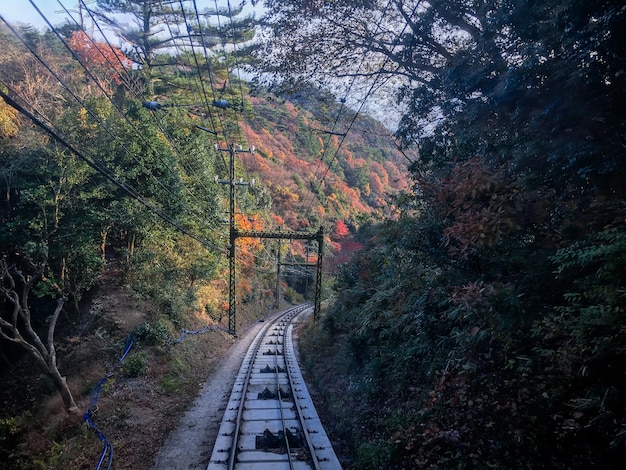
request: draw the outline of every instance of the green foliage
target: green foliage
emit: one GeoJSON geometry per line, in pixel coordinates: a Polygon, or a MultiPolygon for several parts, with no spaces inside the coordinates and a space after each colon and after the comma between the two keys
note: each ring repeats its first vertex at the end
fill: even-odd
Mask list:
{"type": "Polygon", "coordinates": [[[143,352],[136,352],[127,356],[121,365],[121,370],[124,375],[128,377],[138,377],[143,375],[147,372],[148,368],[148,361],[146,353],[142,351],[143,352]]]}
{"type": "Polygon", "coordinates": [[[376,470],[376,469],[385,468],[390,460],[393,450],[392,444],[385,442],[376,443],[366,442],[358,447],[356,454],[355,464],[356,468],[376,470]]]}
{"type": "Polygon", "coordinates": [[[290,287],[288,287],[284,290],[283,294],[283,298],[288,302],[291,303],[295,303],[298,296],[296,290],[290,287]]]}
{"type": "Polygon", "coordinates": [[[568,282],[571,287],[564,292],[565,305],[556,307],[556,311],[565,319],[576,322],[572,334],[579,338],[587,336],[594,345],[593,353],[597,354],[610,348],[616,353],[613,334],[620,336],[626,331],[623,326],[626,309],[626,292],[623,287],[626,276],[626,233],[623,226],[609,228],[593,234],[584,241],[575,243],[558,251],[551,259],[556,265],[556,273],[559,278],[568,282]],[[605,343],[602,345],[598,344],[599,340],[605,343]]]}
{"type": "Polygon", "coordinates": [[[624,316],[626,304],[625,280],[626,238],[622,225],[607,228],[558,251],[552,258],[556,265],[556,273],[563,284],[563,303],[554,307],[554,311],[548,314],[534,326],[534,334],[538,341],[536,352],[543,360],[547,369],[556,375],[564,374],[580,376],[573,391],[563,392],[563,399],[580,410],[570,419],[566,434],[567,439],[584,427],[602,435],[611,442],[611,447],[623,448],[620,437],[623,430],[618,426],[609,424],[603,419],[609,416],[620,416],[624,414],[623,407],[616,402],[623,392],[623,388],[618,377],[626,362],[626,329],[624,316]],[[585,409],[578,408],[585,403],[585,409]]]}
{"type": "MultiPolygon", "coordinates": [[[[609,466],[616,462],[623,446],[623,384],[621,379],[626,361],[626,330],[623,316],[624,288],[624,231],[621,225],[607,228],[560,250],[552,250],[551,264],[543,257],[527,256],[520,272],[521,262],[508,259],[508,252],[487,249],[481,253],[481,265],[458,261],[441,243],[445,227],[427,212],[403,216],[399,222],[369,228],[370,243],[337,275],[336,301],[315,328],[301,334],[303,353],[320,390],[327,392],[333,432],[352,446],[351,453],[363,468],[408,468],[416,463],[446,467],[452,462],[498,468],[513,460],[528,469],[558,461],[571,468],[581,468],[596,460],[588,455],[610,448],[601,460],[609,466]],[[551,292],[528,285],[521,274],[534,269],[545,274],[556,268],[558,275],[550,280],[551,292]],[[494,262],[499,268],[479,269],[494,262]],[[324,350],[324,361],[315,360],[324,350]],[[338,370],[343,379],[336,384],[338,370]]],[[[504,237],[504,245],[513,245],[510,238],[504,237]]]]}
{"type": "Polygon", "coordinates": [[[132,330],[131,334],[136,340],[146,344],[147,345],[165,345],[169,343],[170,337],[167,325],[163,322],[158,320],[153,322],[145,322],[137,326],[132,330]]]}
{"type": "Polygon", "coordinates": [[[17,418],[10,417],[8,418],[0,418],[0,455],[3,461],[8,461],[9,456],[17,446],[20,436],[24,431],[20,422],[17,418]]]}
{"type": "Polygon", "coordinates": [[[174,394],[179,393],[182,387],[181,379],[178,374],[171,374],[166,376],[162,379],[160,384],[162,389],[164,393],[170,394],[174,394]]]}
{"type": "Polygon", "coordinates": [[[83,425],[70,430],[65,430],[65,434],[61,434],[53,442],[47,453],[45,460],[45,464],[41,462],[41,468],[67,468],[68,466],[77,465],[88,466],[98,454],[94,453],[93,440],[93,430],[86,425],[83,425]],[[62,438],[66,441],[61,443],[62,438]]]}

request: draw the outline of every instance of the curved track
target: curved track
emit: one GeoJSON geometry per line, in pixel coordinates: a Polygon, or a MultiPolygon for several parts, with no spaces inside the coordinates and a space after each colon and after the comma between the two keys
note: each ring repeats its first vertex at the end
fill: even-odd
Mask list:
{"type": "Polygon", "coordinates": [[[291,335],[293,326],[292,321],[300,314],[311,309],[308,304],[284,311],[268,322],[253,341],[243,361],[231,394],[207,470],[235,469],[240,470],[253,469],[257,470],[272,469],[312,469],[329,470],[342,469],[320,421],[296,361],[291,335]]]}

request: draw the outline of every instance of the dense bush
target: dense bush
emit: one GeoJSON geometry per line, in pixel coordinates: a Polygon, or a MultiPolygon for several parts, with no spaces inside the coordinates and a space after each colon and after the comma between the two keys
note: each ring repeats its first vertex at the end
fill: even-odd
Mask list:
{"type": "Polygon", "coordinates": [[[468,41],[440,61],[441,69],[428,77],[427,85],[403,90],[413,100],[398,132],[409,141],[419,136],[420,158],[411,166],[415,193],[399,202],[403,217],[361,235],[370,241],[338,277],[335,303],[303,342],[317,379],[328,396],[330,414],[338,419],[334,432],[348,444],[352,468],[616,468],[626,453],[626,237],[624,191],[620,181],[626,180],[623,151],[626,116],[622,104],[626,96],[625,78],[615,65],[624,61],[623,46],[617,39],[626,19],[626,11],[604,1],[553,0],[539,7],[533,2],[434,2],[418,19],[423,28],[412,28],[412,47],[419,51],[435,17],[456,27],[470,15],[481,28],[468,28],[468,41]],[[424,119],[430,108],[441,116],[435,125],[424,119]],[[315,350],[332,351],[323,355],[329,366],[315,361],[315,350]],[[331,367],[346,375],[343,380],[329,379],[331,367]]]}

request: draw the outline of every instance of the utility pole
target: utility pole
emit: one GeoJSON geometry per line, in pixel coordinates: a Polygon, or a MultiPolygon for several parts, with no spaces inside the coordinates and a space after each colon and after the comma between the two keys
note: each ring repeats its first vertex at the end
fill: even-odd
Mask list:
{"type": "Polygon", "coordinates": [[[314,320],[317,320],[320,314],[321,310],[321,302],[322,280],[322,269],[323,247],[324,235],[323,228],[321,225],[315,237],[318,243],[318,255],[316,275],[316,288],[315,292],[314,315],[314,320]]]}
{"type": "MultiPolygon", "coordinates": [[[[235,248],[237,238],[255,238],[284,239],[316,240],[318,244],[318,252],[314,314],[314,318],[316,321],[320,313],[321,303],[322,265],[324,232],[321,226],[317,233],[285,232],[243,231],[239,231],[235,224],[235,186],[254,184],[254,181],[244,182],[242,178],[235,180],[235,153],[240,152],[247,152],[252,153],[256,150],[252,147],[248,150],[243,150],[239,145],[238,149],[233,145],[224,148],[216,144],[216,150],[228,152],[230,157],[229,176],[228,180],[220,180],[216,175],[215,182],[229,185],[229,296],[228,329],[232,335],[236,337],[236,271],[235,258],[236,252],[235,248]]],[[[279,243],[277,275],[280,271],[280,241],[279,243]]],[[[277,276],[277,295],[276,302],[279,303],[279,279],[277,276]]]]}
{"type": "MultiPolygon", "coordinates": [[[[305,281],[304,300],[306,301],[308,298],[308,283],[309,277],[307,272],[305,276],[305,281]]],[[[305,262],[307,266],[309,263],[309,254],[310,246],[308,243],[305,248],[305,262]]]]}
{"type": "Polygon", "coordinates": [[[229,180],[219,180],[216,175],[215,181],[219,183],[229,185],[229,297],[228,330],[234,336],[236,336],[236,291],[235,246],[237,235],[237,231],[235,225],[235,187],[238,185],[248,185],[253,184],[253,181],[249,183],[245,182],[241,179],[237,181],[235,179],[235,162],[234,158],[236,152],[245,152],[254,153],[254,146],[247,150],[236,148],[232,144],[226,148],[219,147],[216,143],[216,150],[228,152],[230,157],[229,168],[229,180]]]}
{"type": "Polygon", "coordinates": [[[274,308],[278,310],[280,307],[280,283],[281,261],[281,241],[282,240],[278,239],[277,262],[276,275],[275,298],[275,303],[274,308]]]}

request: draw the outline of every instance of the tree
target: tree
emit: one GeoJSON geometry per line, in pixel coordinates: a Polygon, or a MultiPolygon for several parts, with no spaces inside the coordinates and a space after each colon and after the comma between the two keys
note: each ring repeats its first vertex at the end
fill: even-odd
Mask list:
{"type": "Polygon", "coordinates": [[[91,38],[83,31],[74,31],[67,42],[69,46],[88,67],[94,72],[100,76],[100,83],[106,90],[111,87],[107,84],[107,80],[112,80],[116,85],[121,85],[125,77],[126,69],[131,67],[132,63],[119,49],[109,47],[104,43],[96,41],[91,38]]]}
{"type": "Polygon", "coordinates": [[[29,299],[32,291],[43,279],[47,271],[47,266],[43,261],[36,265],[31,265],[27,275],[15,265],[10,265],[6,259],[1,259],[0,264],[0,301],[13,311],[7,319],[0,315],[0,338],[18,345],[27,351],[35,360],[37,364],[52,380],[56,388],[60,393],[67,411],[73,413],[78,411],[71,392],[64,377],[60,373],[58,368],[54,337],[57,322],[63,308],[65,299],[61,296],[57,298],[54,310],[50,318],[46,336],[44,341],[33,327],[29,299]]]}
{"type": "MultiPolygon", "coordinates": [[[[67,411],[74,412],[76,408],[72,395],[57,365],[55,335],[61,312],[73,306],[76,315],[81,295],[90,287],[104,264],[98,250],[102,229],[107,222],[103,214],[112,197],[103,190],[103,178],[95,177],[95,171],[62,146],[58,145],[10,112],[4,112],[17,128],[0,136],[0,190],[3,209],[0,225],[0,335],[3,343],[10,342],[23,348],[52,380],[62,397],[67,411]],[[55,305],[52,314],[48,314],[51,305],[55,305]]],[[[66,137],[82,143],[91,142],[90,150],[99,143],[102,154],[108,154],[107,140],[100,137],[103,129],[89,122],[87,109],[74,106],[60,83],[28,54],[24,53],[13,41],[6,40],[0,59],[3,67],[3,81],[25,105],[40,115],[46,115],[66,137]]],[[[33,38],[33,46],[66,82],[84,83],[84,79],[69,63],[66,56],[45,46],[41,39],[33,38]]],[[[103,117],[112,110],[93,99],[92,105],[103,117]]],[[[80,90],[83,97],[89,99],[93,89],[86,87],[80,90]]]]}
{"type": "MultiPolygon", "coordinates": [[[[204,48],[210,49],[219,46],[223,47],[248,41],[254,36],[254,21],[252,17],[239,19],[244,4],[232,9],[229,2],[228,8],[222,9],[198,11],[194,1],[193,9],[185,7],[180,0],[132,0],[128,1],[112,0],[97,0],[98,7],[93,11],[97,17],[108,24],[132,51],[128,54],[138,64],[149,68],[156,64],[155,57],[157,53],[173,47],[186,49],[194,46],[199,47],[199,53],[204,48]],[[133,18],[134,26],[123,23],[127,17],[133,18]],[[220,18],[212,22],[210,18],[220,18]]],[[[170,55],[169,51],[163,54],[170,55]]]]}
{"type": "Polygon", "coordinates": [[[422,165],[470,157],[478,152],[491,160],[510,161],[519,168],[530,168],[543,173],[561,189],[569,183],[602,185],[609,191],[616,187],[625,165],[619,151],[625,122],[610,118],[622,108],[626,79],[620,71],[625,49],[620,34],[626,15],[617,5],[605,0],[586,2],[572,0],[532,1],[436,0],[425,2],[418,0],[381,1],[376,0],[312,2],[267,0],[267,33],[270,39],[256,54],[264,71],[287,83],[306,81],[336,86],[338,80],[360,80],[379,85],[388,80],[405,109],[397,132],[406,144],[419,143],[422,165]]]}
{"type": "Polygon", "coordinates": [[[174,42],[188,36],[184,34],[176,36],[162,35],[166,30],[165,25],[177,25],[182,22],[178,0],[132,0],[128,1],[112,0],[97,0],[97,7],[93,12],[97,17],[113,28],[116,33],[130,49],[127,54],[138,64],[150,68],[154,61],[155,55],[158,50],[168,47],[174,42]],[[133,19],[134,25],[123,23],[124,17],[133,19]]]}
{"type": "Polygon", "coordinates": [[[348,227],[343,220],[337,220],[335,223],[334,229],[333,230],[332,235],[335,240],[340,240],[344,238],[350,234],[349,228],[348,227]]]}

